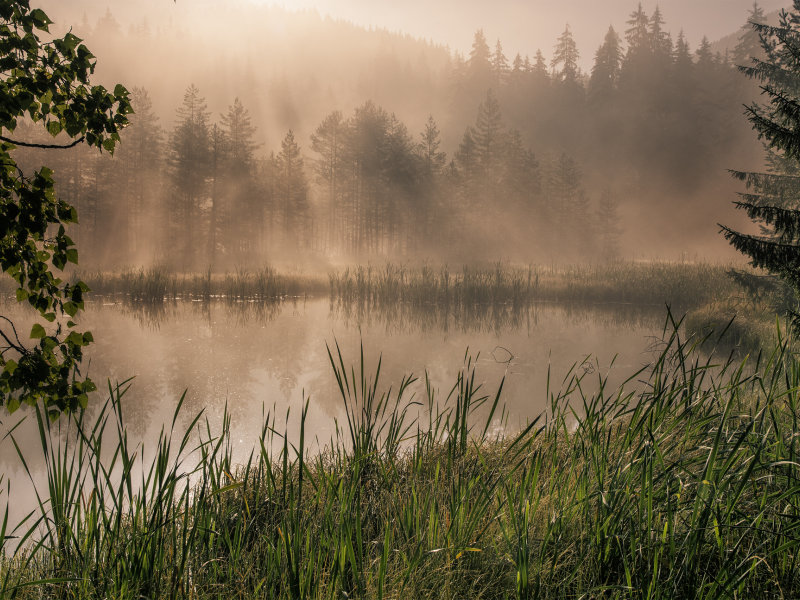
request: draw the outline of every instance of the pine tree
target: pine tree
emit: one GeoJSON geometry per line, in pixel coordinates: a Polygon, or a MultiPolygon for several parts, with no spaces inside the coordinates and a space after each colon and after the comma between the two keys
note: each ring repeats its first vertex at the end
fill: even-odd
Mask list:
{"type": "MultiPolygon", "coordinates": [[[[259,146],[253,139],[257,128],[251,124],[249,113],[237,96],[225,115],[221,115],[222,149],[221,159],[224,176],[223,181],[223,191],[226,210],[225,221],[227,230],[222,242],[237,257],[242,257],[255,250],[264,224],[260,221],[261,212],[258,208],[253,179],[253,152],[259,146]]],[[[210,227],[217,227],[217,223],[212,223],[210,227]]]]}
{"type": "Polygon", "coordinates": [[[304,227],[309,208],[308,201],[308,188],[299,147],[295,140],[291,129],[281,143],[281,150],[277,157],[278,168],[276,190],[282,218],[283,242],[287,248],[297,248],[304,240],[304,227]]]}
{"type": "Polygon", "coordinates": [[[545,60],[541,50],[537,49],[533,64],[530,70],[530,75],[531,83],[534,89],[543,89],[549,86],[550,82],[550,78],[545,60]]]}
{"type": "Polygon", "coordinates": [[[672,44],[668,32],[663,29],[665,22],[662,17],[659,6],[657,4],[655,10],[649,21],[649,37],[648,41],[650,46],[650,52],[656,57],[669,57],[672,50],[672,44]]]}
{"type": "Polygon", "coordinates": [[[551,61],[551,68],[555,70],[561,64],[561,69],[558,73],[558,78],[561,82],[568,83],[574,83],[578,82],[579,70],[577,63],[580,57],[577,47],[570,30],[569,24],[567,24],[564,32],[555,47],[554,55],[551,61]]]}
{"type": "Polygon", "coordinates": [[[324,242],[324,247],[327,252],[331,252],[339,243],[337,226],[339,197],[341,193],[341,175],[345,129],[345,124],[341,111],[335,111],[324,119],[311,136],[311,149],[321,156],[313,162],[318,180],[326,189],[327,205],[327,223],[324,242]]]}
{"type": "Polygon", "coordinates": [[[618,200],[611,188],[606,188],[602,193],[595,216],[599,245],[600,255],[607,260],[615,258],[618,253],[618,241],[622,231],[619,221],[619,205],[618,200]]]}
{"type": "Polygon", "coordinates": [[[752,57],[759,58],[764,58],[765,54],[761,42],[758,29],[752,26],[753,24],[760,25],[766,24],[766,19],[763,10],[758,4],[758,2],[754,2],[747,21],[742,27],[738,42],[733,51],[733,60],[736,65],[747,65],[752,57]]]}
{"type": "Polygon", "coordinates": [[[602,44],[596,53],[594,66],[591,71],[588,92],[590,100],[601,103],[607,102],[612,96],[618,82],[623,56],[620,39],[611,25],[602,44]]]}
{"type": "MultiPolygon", "coordinates": [[[[416,220],[415,235],[419,236],[424,240],[428,240],[432,231],[433,223],[444,223],[447,217],[443,210],[441,182],[442,174],[447,161],[446,154],[439,150],[441,144],[440,133],[432,115],[428,118],[424,131],[420,134],[421,138],[414,149],[419,161],[418,173],[420,201],[414,215],[416,220]]],[[[414,246],[418,245],[415,239],[414,246]]]]}
{"type": "MultiPolygon", "coordinates": [[[[760,82],[770,104],[761,106],[754,104],[746,108],[748,119],[770,150],[778,152],[782,161],[797,161],[800,157],[800,114],[797,110],[800,97],[800,0],[795,0],[791,13],[783,13],[778,28],[756,23],[752,26],[762,37],[762,46],[767,56],[765,60],[751,57],[752,65],[738,67],[743,74],[760,82]]],[[[733,172],[734,177],[744,182],[748,191],[740,194],[740,200],[734,203],[750,217],[767,228],[766,235],[757,236],[741,233],[721,225],[721,232],[734,248],[749,257],[752,266],[764,269],[784,280],[794,291],[796,297],[800,289],[800,178],[795,174],[733,172]]],[[[789,311],[795,331],[800,331],[800,312],[796,308],[789,311]]],[[[745,275],[738,273],[737,278],[742,279],[745,275]]]]}
{"type": "Polygon", "coordinates": [[[123,131],[123,142],[116,153],[113,167],[117,174],[115,185],[118,206],[122,205],[123,212],[119,221],[118,235],[124,236],[124,243],[118,238],[116,244],[118,251],[143,260],[152,259],[155,252],[161,245],[164,232],[153,226],[154,223],[163,223],[167,215],[163,214],[160,205],[161,173],[164,133],[153,110],[153,104],[146,89],[137,87],[131,91],[131,102],[135,112],[130,118],[130,126],[123,131]],[[142,255],[149,252],[150,256],[142,255]]]}
{"type": "Polygon", "coordinates": [[[480,163],[480,176],[482,180],[482,202],[485,208],[491,211],[496,208],[497,192],[501,176],[503,141],[503,132],[505,127],[497,98],[489,88],[486,96],[486,100],[479,106],[476,124],[474,131],[474,139],[480,163]]]}
{"type": "Polygon", "coordinates": [[[496,44],[494,56],[492,58],[492,67],[494,79],[494,84],[495,90],[499,93],[502,87],[505,86],[509,71],[509,67],[507,59],[503,53],[502,46],[499,38],[496,44]]]}
{"type": "Polygon", "coordinates": [[[681,92],[688,92],[693,78],[693,73],[694,63],[689,45],[685,38],[682,28],[679,33],[676,46],[674,52],[674,76],[676,84],[679,88],[683,88],[681,92]]]}
{"type": "Polygon", "coordinates": [[[647,51],[650,45],[649,42],[650,35],[649,28],[650,22],[642,7],[640,1],[636,11],[631,14],[629,19],[626,23],[630,26],[625,32],[626,40],[628,44],[627,54],[628,58],[638,53],[647,51]]]}
{"type": "Polygon", "coordinates": [[[707,73],[714,69],[715,63],[713,54],[711,50],[711,45],[707,37],[704,35],[696,52],[697,60],[696,65],[699,72],[707,73]]]}
{"type": "Polygon", "coordinates": [[[177,122],[169,141],[170,204],[170,244],[175,251],[172,255],[179,258],[184,268],[193,268],[197,266],[197,243],[201,230],[202,208],[208,196],[208,183],[210,162],[209,113],[199,91],[193,84],[185,91],[183,105],[176,110],[177,122]]]}
{"type": "Polygon", "coordinates": [[[474,94],[483,94],[487,89],[493,85],[494,79],[494,73],[492,65],[492,55],[482,29],[475,33],[469,60],[467,62],[467,78],[470,91],[474,94]]]}

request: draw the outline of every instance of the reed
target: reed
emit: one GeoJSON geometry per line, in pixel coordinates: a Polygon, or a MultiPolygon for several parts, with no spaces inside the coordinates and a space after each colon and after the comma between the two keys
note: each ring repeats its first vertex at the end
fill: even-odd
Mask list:
{"type": "Polygon", "coordinates": [[[586,394],[587,377],[577,368],[558,386],[548,381],[549,412],[512,434],[502,407],[502,381],[495,393],[485,393],[468,355],[454,384],[441,399],[427,377],[422,404],[408,394],[413,378],[382,392],[380,363],[370,376],[362,353],[357,368],[347,366],[337,347],[329,352],[333,373],[342,397],[342,425],[324,448],[313,451],[306,425],[310,404],[306,398],[299,418],[300,434],[293,442],[272,411],[264,416],[261,438],[244,464],[234,465],[228,411],[217,434],[200,414],[178,433],[182,401],[153,449],[131,445],[125,429],[125,384],[109,389],[109,399],[91,423],[85,413],[53,423],[35,412],[49,481],[36,509],[12,537],[1,537],[0,596],[11,598],[510,598],[790,598],[800,591],[797,550],[800,539],[800,466],[797,461],[800,365],[781,337],[773,350],[738,363],[716,361],[699,351],[702,339],[682,339],[680,326],[669,318],[663,353],[622,387],[610,390],[601,377],[596,393],[586,394]]]}
{"type": "Polygon", "coordinates": [[[131,302],[161,302],[171,300],[201,300],[222,299],[233,302],[246,300],[271,301],[313,294],[323,294],[326,288],[324,280],[297,272],[278,273],[272,265],[266,263],[253,272],[241,266],[220,274],[213,274],[210,268],[200,273],[177,273],[164,264],[154,264],[149,267],[129,268],[111,272],[75,269],[74,278],[83,280],[95,294],[131,302]]]}
{"type": "Polygon", "coordinates": [[[435,269],[428,264],[416,269],[389,263],[382,269],[360,266],[346,268],[329,276],[331,298],[347,302],[383,304],[402,302],[413,305],[455,305],[506,304],[515,306],[539,302],[580,303],[602,303],[671,305],[684,308],[696,306],[729,296],[737,291],[736,285],[727,274],[731,266],[722,263],[653,261],[645,262],[615,261],[592,264],[558,264],[517,267],[499,262],[489,268],[465,266],[459,271],[451,271],[447,265],[435,269]]]}

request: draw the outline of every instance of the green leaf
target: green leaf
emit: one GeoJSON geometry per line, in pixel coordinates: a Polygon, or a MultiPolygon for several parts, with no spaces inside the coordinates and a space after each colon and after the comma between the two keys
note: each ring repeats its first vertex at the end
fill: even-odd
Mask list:
{"type": "Polygon", "coordinates": [[[73,331],[67,336],[66,341],[71,344],[78,345],[76,346],[81,346],[85,345],[84,338],[79,332],[73,331]]]}
{"type": "Polygon", "coordinates": [[[13,414],[19,407],[21,403],[19,399],[15,397],[9,397],[7,403],[7,409],[10,414],[13,414]]]}
{"type": "Polygon", "coordinates": [[[7,372],[10,376],[15,371],[17,367],[17,363],[14,360],[10,359],[6,362],[4,369],[4,372],[7,372]]]}
{"type": "Polygon", "coordinates": [[[20,288],[19,287],[16,291],[16,298],[18,302],[21,302],[27,299],[30,295],[28,292],[20,288]]]}
{"type": "Polygon", "coordinates": [[[46,335],[46,330],[38,323],[33,325],[30,336],[31,339],[43,339],[46,335]]]}
{"type": "Polygon", "coordinates": [[[41,316],[49,322],[54,322],[56,318],[56,314],[52,312],[49,312],[44,314],[41,316]]]}
{"type": "MultiPolygon", "coordinates": [[[[67,261],[77,265],[78,263],[78,253],[77,249],[71,248],[67,250],[66,255],[67,261]]],[[[71,239],[70,241],[67,243],[71,243],[71,239]]]]}
{"type": "Polygon", "coordinates": [[[75,302],[70,301],[63,303],[62,307],[65,313],[67,313],[70,317],[74,317],[77,313],[79,309],[79,307],[75,302]]]}

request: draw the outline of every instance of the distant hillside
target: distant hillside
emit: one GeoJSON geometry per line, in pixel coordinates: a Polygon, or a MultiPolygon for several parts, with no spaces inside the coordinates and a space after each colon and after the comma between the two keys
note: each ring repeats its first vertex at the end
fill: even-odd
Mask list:
{"type": "MultiPolygon", "coordinates": [[[[738,30],[711,43],[711,48],[714,53],[718,52],[723,55],[724,55],[727,48],[731,53],[737,44],[742,33],[741,29],[738,30]]],[[[768,25],[777,26],[779,23],[780,10],[776,10],[765,14],[768,25]]]]}
{"type": "Polygon", "coordinates": [[[258,127],[257,138],[268,153],[290,128],[304,142],[327,113],[336,109],[348,112],[370,98],[418,130],[432,112],[436,118],[444,119],[443,71],[449,70],[451,52],[447,47],[384,29],[362,27],[321,15],[314,10],[300,11],[236,1],[222,2],[224,9],[201,2],[186,10],[186,19],[179,21],[158,10],[136,17],[133,11],[122,11],[130,20],[119,19],[108,9],[99,20],[64,5],[55,6],[52,14],[60,32],[71,28],[99,58],[96,75],[98,81],[108,85],[121,81],[129,88],[146,87],[163,124],[168,130],[187,86],[196,84],[215,119],[239,96],[258,127]]]}

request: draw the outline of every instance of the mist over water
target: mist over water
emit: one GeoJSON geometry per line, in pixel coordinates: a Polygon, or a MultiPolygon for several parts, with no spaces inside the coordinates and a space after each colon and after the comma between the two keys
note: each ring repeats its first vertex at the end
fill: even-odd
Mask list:
{"type": "MultiPolygon", "coordinates": [[[[756,52],[743,27],[751,16],[742,3],[705,3],[703,14],[725,16],[708,24],[710,40],[684,3],[646,4],[585,2],[586,21],[574,21],[575,2],[563,15],[547,4],[548,18],[523,37],[511,15],[528,14],[519,2],[502,7],[508,23],[483,23],[472,11],[433,37],[429,26],[410,32],[402,22],[373,22],[366,4],[276,5],[242,2],[109,3],[98,13],[96,2],[45,3],[59,34],[72,28],[98,58],[97,83],[127,85],[135,111],[113,158],[82,145],[61,154],[23,147],[14,154],[26,174],[46,164],[53,169],[58,196],[77,208],[80,224],[69,230],[81,253],[81,268],[68,276],[144,281],[151,301],[91,294],[79,326],[95,334],[83,367],[99,385],[86,415],[98,414],[107,383],[129,386],[123,403],[131,442],[152,448],[185,392],[185,404],[176,431],[188,426],[202,409],[214,427],[229,413],[237,459],[246,460],[262,430],[264,412],[274,413],[294,441],[302,404],[310,397],[308,427],[317,450],[329,442],[344,414],[327,352],[339,346],[347,366],[358,368],[362,346],[368,377],[381,361],[380,389],[396,388],[412,372],[417,378],[405,398],[424,400],[426,373],[443,402],[470,356],[489,397],[503,384],[504,422],[497,418],[495,431],[514,430],[549,409],[547,389],[557,390],[570,373],[584,374],[583,389],[590,394],[604,377],[613,389],[654,359],[666,314],[660,297],[652,306],[488,303],[384,303],[379,306],[314,296],[274,301],[274,297],[213,299],[210,292],[174,301],[167,288],[179,275],[200,290],[226,278],[275,291],[277,272],[324,280],[337,269],[393,261],[401,282],[406,268],[453,264],[484,267],[505,264],[606,264],[619,259],[732,259],[736,255],[718,234],[718,221],[743,230],[754,227],[730,208],[738,188],[725,169],[762,169],[764,150],[741,115],[742,105],[758,98],[758,87],[735,69],[756,52]]],[[[31,409],[0,415],[4,430],[27,418],[14,435],[37,483],[44,477],[31,409]]],[[[10,438],[0,444],[0,468],[11,475],[18,497],[34,499],[10,438]]],[[[11,304],[2,308],[20,331],[30,331],[32,314],[11,304]]],[[[28,142],[52,141],[39,124],[25,123],[14,133],[28,142]]],[[[767,3],[761,18],[774,21],[777,3],[767,3]]],[[[22,516],[23,502],[13,505],[12,523],[22,516]]]]}
{"type": "MultiPolygon", "coordinates": [[[[311,398],[306,429],[313,438],[312,450],[325,446],[335,434],[335,420],[344,423],[343,403],[328,358],[326,343],[335,355],[337,342],[347,367],[358,371],[362,344],[367,377],[374,375],[381,358],[380,391],[396,390],[403,377],[413,374],[417,379],[404,398],[425,404],[425,373],[438,391],[436,397],[443,403],[467,357],[472,357],[483,394],[493,397],[505,377],[500,408],[505,407],[506,423],[495,417],[495,431],[516,431],[548,409],[547,382],[549,374],[551,391],[557,392],[568,373],[584,373],[583,389],[596,390],[600,377],[608,378],[607,389],[615,388],[652,360],[657,351],[665,314],[658,306],[645,310],[604,306],[595,308],[537,305],[516,311],[487,311],[474,318],[444,315],[436,311],[359,311],[358,306],[338,306],[325,298],[268,305],[251,302],[175,302],[157,306],[95,302],[88,304],[81,325],[97,333],[97,342],[87,352],[88,371],[100,388],[88,410],[89,422],[100,409],[108,387],[132,377],[122,403],[130,442],[152,452],[162,427],[169,429],[179,398],[186,391],[185,405],[174,431],[182,432],[202,408],[213,428],[220,427],[224,409],[230,414],[236,458],[245,462],[258,441],[265,411],[277,416],[278,428],[287,427],[292,442],[297,443],[300,412],[306,397],[311,398]]],[[[2,418],[3,435],[24,417],[27,421],[13,433],[37,482],[44,477],[35,418],[27,407],[2,418]]],[[[33,493],[10,438],[0,444],[0,468],[12,477],[17,499],[33,493]]],[[[14,309],[16,321],[24,329],[31,312],[14,309]]],[[[24,503],[16,504],[14,518],[22,518],[24,503]]],[[[477,422],[487,414],[485,410],[473,416],[477,422]]]]}

